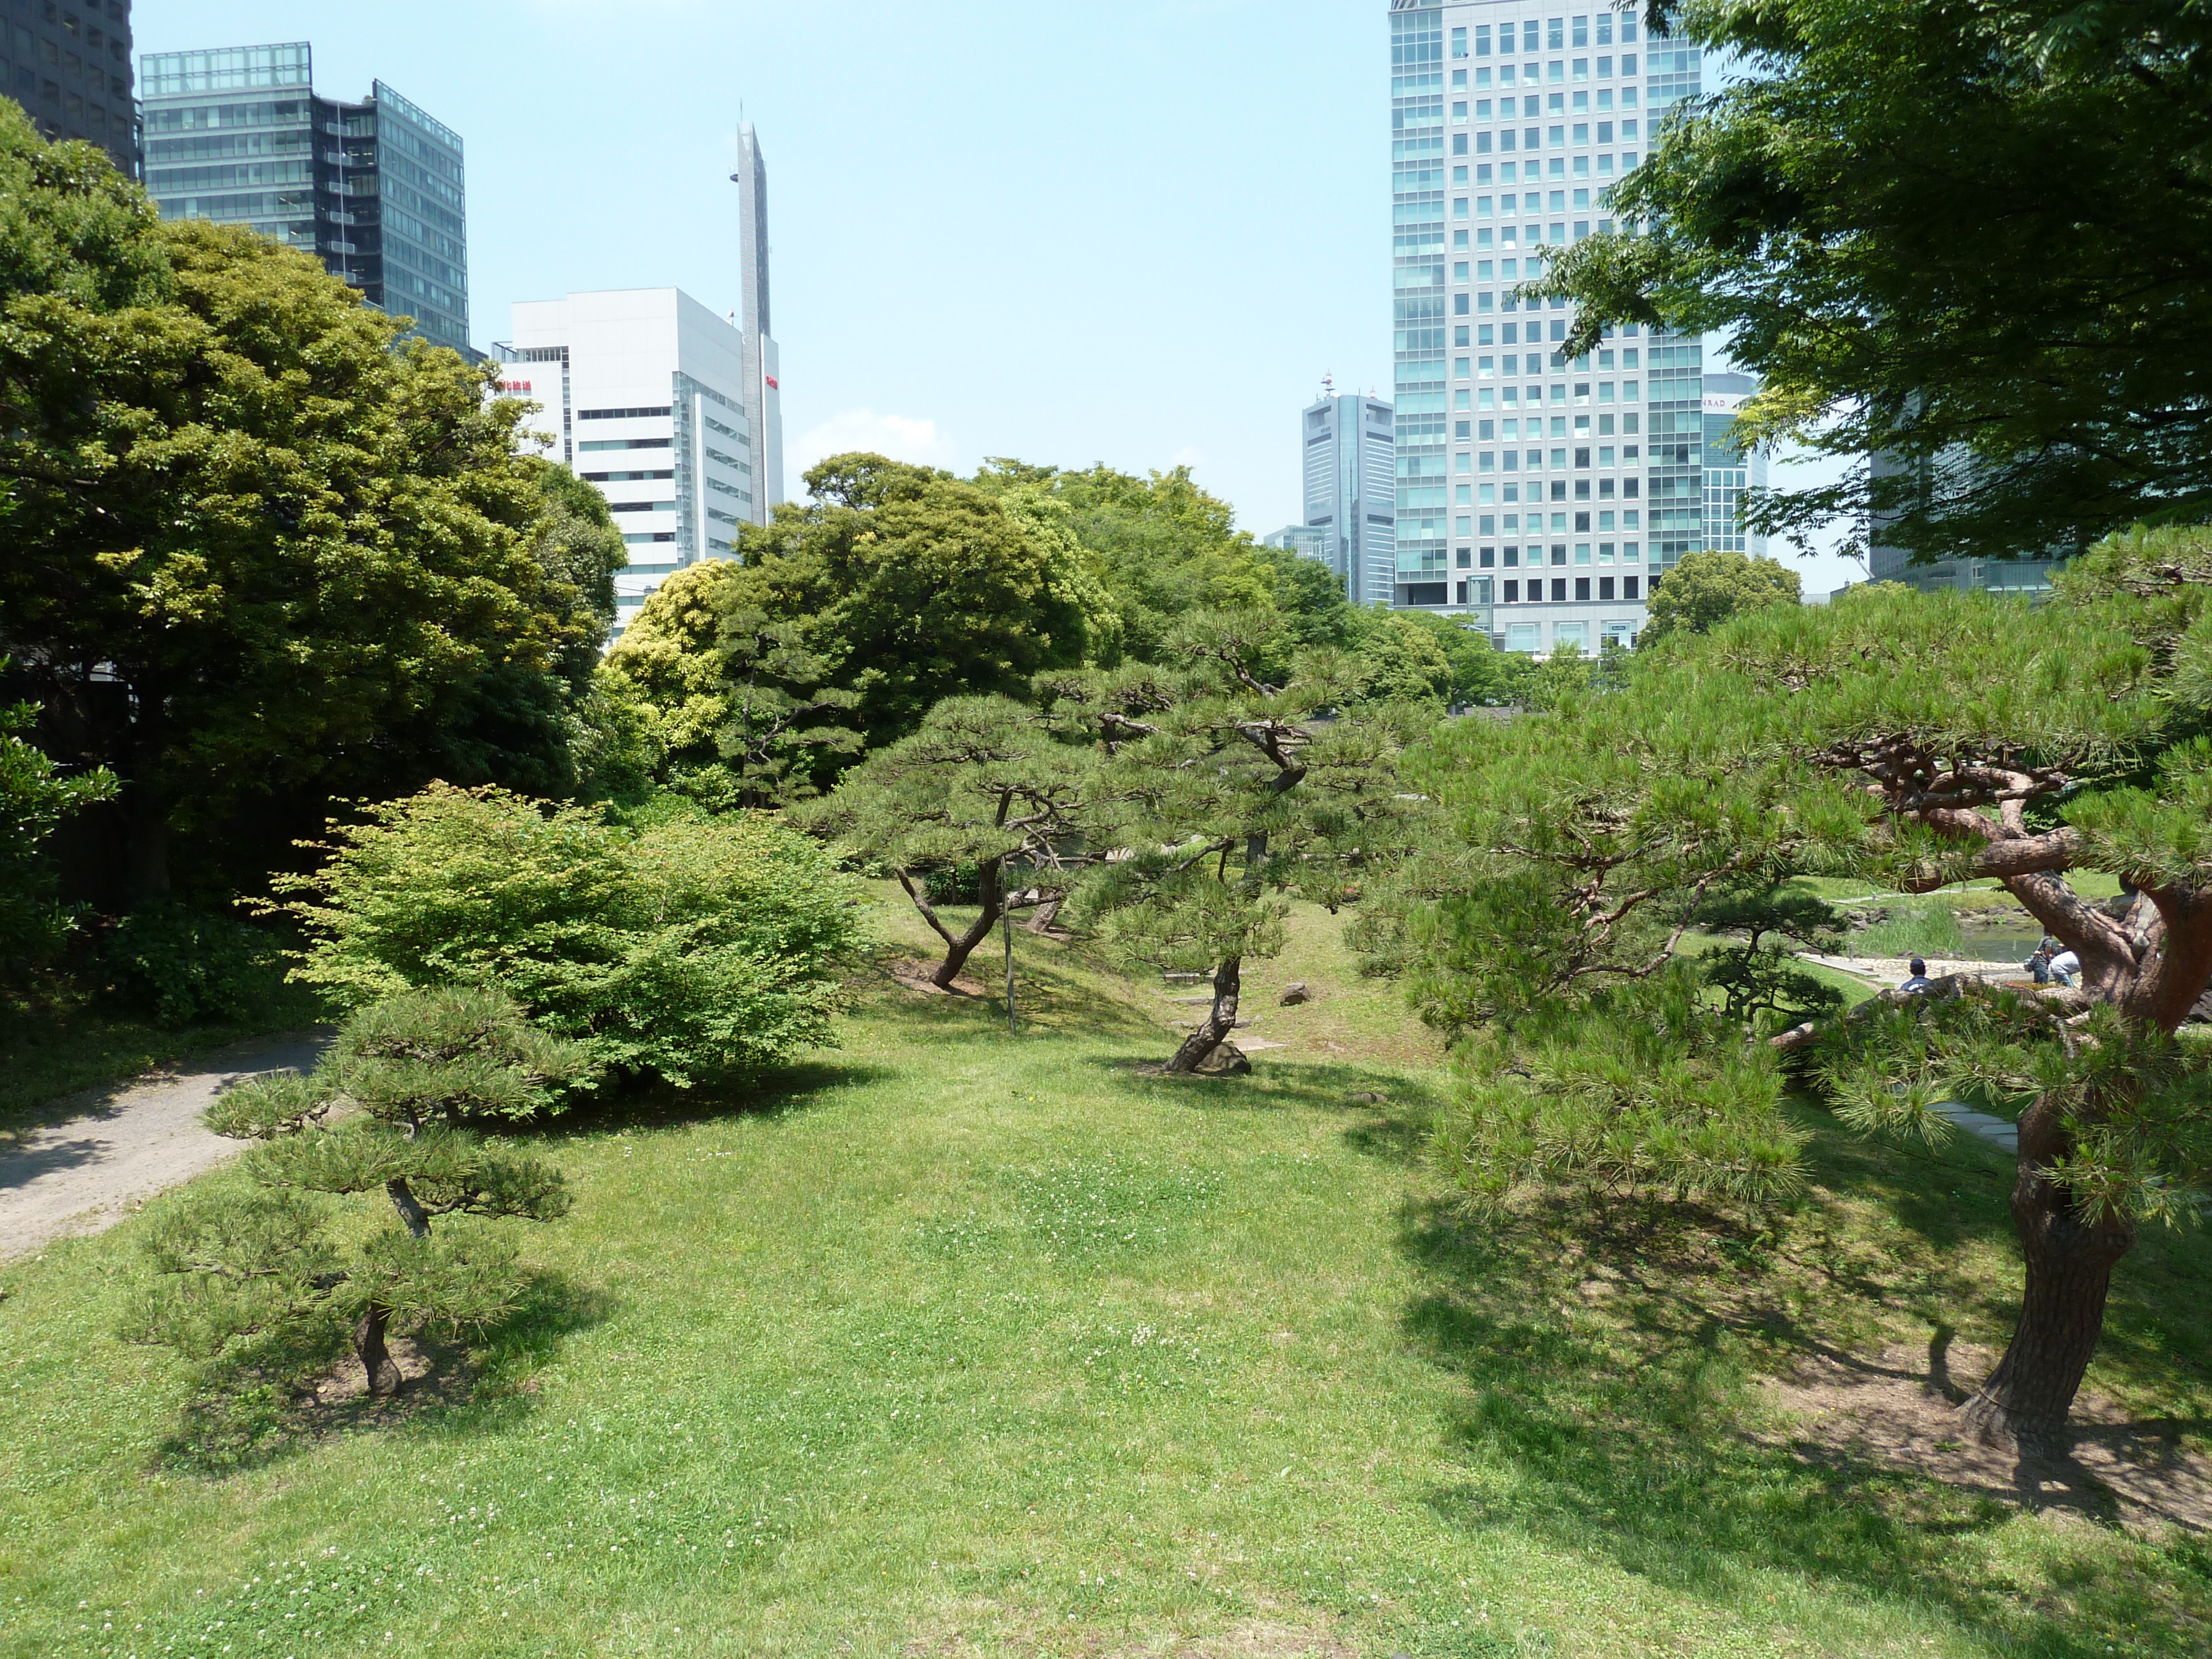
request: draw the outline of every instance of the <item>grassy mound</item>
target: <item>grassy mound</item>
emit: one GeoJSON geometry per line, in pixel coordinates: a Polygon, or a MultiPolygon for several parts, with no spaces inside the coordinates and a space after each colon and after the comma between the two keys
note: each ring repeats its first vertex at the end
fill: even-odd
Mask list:
{"type": "MultiPolygon", "coordinates": [[[[110,1335],[136,1275],[135,1221],[0,1272],[0,1654],[57,1656],[1087,1655],[2201,1654],[2212,1625],[2212,1560],[2201,1542],[1936,1479],[1825,1437],[1771,1385],[1809,1365],[2002,1342],[2016,1284],[1997,1156],[1966,1142],[1932,1159],[1852,1143],[1817,1119],[1820,1189],[1802,1214],[1764,1232],[1646,1213],[1536,1214],[1503,1233],[1455,1216],[1417,1155],[1442,1079],[1435,1042],[1350,969],[1330,918],[1301,911],[1288,953],[1248,980],[1256,1075],[1218,1084],[1141,1077],[1196,1011],[1020,934],[1023,1033],[1010,1038],[995,1000],[918,995],[872,972],[844,1050],[775,1075],[744,1098],[669,1102],[541,1136],[577,1194],[573,1217],[524,1241],[542,1276],[530,1318],[483,1350],[429,1355],[430,1375],[392,1407],[266,1390],[211,1410],[167,1355],[110,1335]],[[1274,994],[1296,980],[1318,1000],[1279,1009],[1274,994]]],[[[2187,1455],[2212,1413],[2201,1241],[2152,1237],[2124,1267],[2094,1388],[2187,1455]]],[[[915,953],[908,918],[884,908],[885,959],[915,953]]]]}

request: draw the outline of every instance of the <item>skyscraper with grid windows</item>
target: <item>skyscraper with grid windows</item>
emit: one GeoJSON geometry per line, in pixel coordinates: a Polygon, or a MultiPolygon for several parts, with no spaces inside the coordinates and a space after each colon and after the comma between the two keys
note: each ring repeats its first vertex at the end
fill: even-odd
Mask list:
{"type": "Polygon", "coordinates": [[[328,269],[392,314],[411,316],[423,337],[471,355],[464,155],[461,137],[380,81],[364,102],[348,104],[314,94],[311,46],[295,43],[143,55],[140,68],[147,187],[162,216],[238,222],[317,256],[328,269]]]}
{"type": "Polygon", "coordinates": [[[1614,228],[1605,191],[1637,165],[1667,107],[1698,89],[1703,69],[1697,47],[1642,40],[1638,10],[1578,10],[1539,0],[1391,0],[1394,288],[1398,491],[1395,604],[1485,613],[1494,638],[1506,648],[1541,653],[1632,639],[1641,628],[1650,584],[1685,553],[1708,544],[1701,342],[1627,326],[1608,331],[1592,352],[1570,359],[1561,350],[1571,317],[1563,302],[1518,299],[1516,285],[1543,276],[1556,249],[1614,228]]]}

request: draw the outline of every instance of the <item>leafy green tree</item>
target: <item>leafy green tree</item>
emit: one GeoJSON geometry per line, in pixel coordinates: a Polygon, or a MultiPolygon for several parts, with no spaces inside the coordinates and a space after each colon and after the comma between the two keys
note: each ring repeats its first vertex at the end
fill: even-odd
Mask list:
{"type": "Polygon", "coordinates": [[[845,1000],[834,968],[857,935],[848,888],[807,838],[760,818],[667,817],[635,832],[608,823],[598,807],[560,807],[491,787],[466,791],[437,784],[413,797],[368,808],[360,822],[331,826],[325,866],[313,875],[278,877],[274,884],[313,939],[294,977],[320,987],[342,1006],[360,1006],[408,988],[494,986],[514,996],[547,1031],[578,1044],[598,1066],[624,1074],[657,1076],[681,1087],[835,1042],[831,1020],[845,1000]]]}
{"type": "Polygon", "coordinates": [[[2212,218],[2206,215],[2202,158],[2212,150],[2212,19],[2191,0],[2081,5],[2065,0],[1980,6],[1942,0],[1654,0],[1651,25],[1741,60],[1749,71],[1659,125],[1650,155],[1607,198],[1623,231],[1564,250],[1541,289],[1580,307],[1568,352],[1588,351],[1602,326],[1625,321],[1729,335],[1730,356],[1765,381],[1738,424],[1753,441],[1789,438],[1853,463],[1839,483],[1772,498],[1753,519],[1797,533],[1839,514],[1881,514],[1885,540],[1923,556],[2044,557],[2136,522],[2199,521],[2212,504],[2212,414],[2199,390],[2212,353],[2212,218]],[[1902,463],[1876,471],[1870,453],[1902,463]]]}
{"type": "Polygon", "coordinates": [[[732,608],[719,617],[716,677],[728,714],[716,735],[717,752],[737,783],[737,803],[746,807],[784,805],[817,793],[813,781],[830,757],[856,755],[864,744],[860,733],[835,721],[859,706],[861,694],[826,684],[834,672],[831,659],[807,647],[805,625],[797,621],[775,621],[757,609],[732,608]]]}
{"type": "Polygon", "coordinates": [[[1071,471],[994,458],[975,480],[977,487],[999,495],[1041,498],[1062,513],[1073,541],[1083,550],[1115,616],[1114,632],[1101,629],[1087,656],[1099,665],[1169,660],[1178,620],[1204,610],[1299,609],[1279,592],[1281,564],[1235,525],[1233,507],[1195,484],[1187,466],[1139,477],[1101,465],[1071,471]]]}
{"type": "Polygon", "coordinates": [[[59,774],[52,760],[20,734],[33,727],[38,710],[31,704],[0,708],[0,970],[38,963],[49,957],[67,934],[71,922],[68,912],[57,902],[55,873],[43,850],[46,839],[63,820],[92,804],[112,797],[115,786],[112,775],[100,770],[67,778],[59,774]]]}
{"type": "MultiPolygon", "coordinates": [[[[2039,1443],[2057,1439],[2099,1334],[2106,1289],[2138,1224],[2203,1188],[2212,1094],[2168,1049],[2212,972],[2212,532],[2148,532],[2109,540],[2063,577],[2054,602],[2035,608],[1980,594],[1923,595],[1880,584],[1827,607],[1765,607],[1670,651],[1635,655],[1621,693],[1571,697],[1544,720],[1455,723],[1413,781],[1439,799],[1453,832],[1414,878],[1415,990],[1430,1017],[1449,1028],[1520,1024],[1556,1008],[1594,1010],[1674,970],[1680,940],[1701,908],[1745,884],[1814,868],[1923,893],[1966,878],[1994,878],[2083,961],[2082,986],[2039,998],[2033,1018],[2005,1018],[2010,1055],[1966,1043],[1942,1065],[1899,1047],[1833,1078],[1851,1121],[1949,1132],[1928,1109],[1948,1090],[2025,1107],[2013,1211],[2027,1267],[2022,1318],[2006,1358],[1967,1409],[1982,1432],[2039,1443]],[[2121,1087],[2108,1074],[2115,1054],[2152,1063],[2155,1085],[2121,1087]],[[2075,890],[2075,872],[2116,877],[2123,896],[2100,902],[2075,890]]],[[[1656,1185],[1702,1131],[1688,1104],[1640,1127],[1642,1166],[1656,1185]]],[[[1778,1054],[1817,1048],[1825,1027],[1768,1013],[1759,1023],[1778,1054]]],[[[1597,1157],[1594,1143],[1555,1149],[1568,1161],[1597,1157]]],[[[1787,1191],[1788,1168],[1774,1164],[1769,1191],[1787,1191]]]]}
{"type": "Polygon", "coordinates": [[[802,820],[853,854],[890,870],[947,949],[931,981],[940,988],[951,986],[974,951],[1009,910],[1041,906],[1064,897],[1073,873],[1087,861],[1088,828],[1099,810],[1095,758],[1085,745],[1055,738],[1034,711],[1007,698],[948,698],[930,711],[919,732],[872,755],[802,820]],[[927,872],[970,868],[977,871],[980,906],[976,919],[957,933],[939,915],[927,894],[927,872]]]}
{"type": "Polygon", "coordinates": [[[1802,590],[1799,574],[1770,558],[1724,550],[1709,550],[1686,555],[1662,581],[1655,580],[1648,604],[1648,621],[1638,643],[1649,646],[1680,634],[1704,634],[1735,616],[1770,605],[1801,604],[1802,590]]]}
{"type": "Polygon", "coordinates": [[[829,459],[806,474],[815,504],[782,507],[774,525],[748,531],[740,561],[710,563],[678,573],[649,599],[610,655],[606,670],[647,705],[672,768],[729,765],[746,801],[794,800],[830,782],[854,753],[892,744],[917,729],[927,709],[944,696],[1019,694],[1036,672],[1083,662],[1094,624],[1109,631],[1117,625],[1078,547],[1029,491],[982,489],[937,472],[863,454],[829,459]]]}
{"type": "Polygon", "coordinates": [[[1167,671],[1136,666],[1048,681],[1040,688],[1054,720],[1096,741],[1105,753],[1096,844],[1117,849],[1094,867],[1076,902],[1124,960],[1211,976],[1214,997],[1208,1013],[1166,1065],[1170,1073],[1193,1072],[1230,1037],[1237,1021],[1243,962],[1280,949],[1287,895],[1339,908],[1402,854],[1419,805],[1398,782],[1397,759],[1410,735],[1430,723],[1429,713],[1388,704],[1354,713],[1359,665],[1343,652],[1302,655],[1285,683],[1268,683],[1255,668],[1281,652],[1279,616],[1266,612],[1196,615],[1185,622],[1171,647],[1178,662],[1167,671]]]}
{"type": "Polygon", "coordinates": [[[218,1358],[265,1334],[343,1322],[373,1397],[396,1395],[403,1379],[386,1344],[392,1333],[438,1326],[457,1333],[489,1328],[512,1312],[524,1282],[509,1246],[479,1231],[433,1233],[433,1218],[454,1215],[551,1221],[572,1204],[558,1170],[487,1144],[477,1125],[517,1125],[561,1106],[562,1088],[589,1073],[582,1052],[536,1030],[512,1002],[492,992],[452,988],[403,994],[358,1010],[313,1073],[258,1079],[222,1097],[205,1116],[218,1134],[263,1143],[244,1160],[253,1189],[201,1194],[161,1216],[145,1241],[158,1280],[140,1316],[140,1333],[200,1358],[218,1358]],[[348,1196],[383,1193],[398,1220],[348,1252],[333,1239],[330,1210],[307,1195],[348,1196]]]}
{"type": "Polygon", "coordinates": [[[516,406],[486,400],[488,377],[451,352],[401,342],[400,327],[307,256],[232,226],[158,222],[148,200],[87,146],[46,146],[14,105],[0,107],[0,507],[9,556],[0,566],[0,644],[15,658],[10,679],[41,703],[57,760],[110,768],[121,782],[131,889],[143,898],[165,890],[172,833],[214,823],[275,789],[367,786],[418,763],[488,674],[541,674],[592,624],[550,582],[532,545],[544,498],[512,441],[516,406]]]}

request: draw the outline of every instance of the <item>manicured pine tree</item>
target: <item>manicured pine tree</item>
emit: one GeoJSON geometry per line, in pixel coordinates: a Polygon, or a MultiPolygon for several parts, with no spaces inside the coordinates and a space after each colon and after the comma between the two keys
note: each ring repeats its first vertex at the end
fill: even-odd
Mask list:
{"type": "Polygon", "coordinates": [[[402,1378],[386,1343],[396,1329],[483,1330],[512,1312],[525,1282],[508,1245],[479,1232],[434,1232],[434,1218],[455,1215],[551,1221],[572,1203],[557,1170],[486,1144],[478,1125],[521,1123],[561,1107],[562,1089],[589,1076],[580,1051],[534,1029],[509,1000],[494,992],[449,988],[392,996],[356,1012],[313,1074],[261,1079],[220,1098],[205,1119],[221,1134],[261,1142],[243,1165],[253,1186],[197,1196],[156,1223],[146,1243],[159,1277],[145,1315],[145,1334],[199,1357],[216,1357],[269,1330],[343,1321],[373,1396],[396,1394],[402,1378]],[[348,1252],[333,1239],[331,1208],[310,1195],[352,1196],[383,1193],[398,1222],[348,1252]]]}

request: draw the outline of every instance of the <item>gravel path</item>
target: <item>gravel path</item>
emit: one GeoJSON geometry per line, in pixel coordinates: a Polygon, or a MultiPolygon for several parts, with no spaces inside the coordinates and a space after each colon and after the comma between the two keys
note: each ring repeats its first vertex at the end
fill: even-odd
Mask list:
{"type": "Polygon", "coordinates": [[[57,1237],[96,1232],[118,1221],[146,1200],[244,1152],[246,1143],[222,1139],[202,1127],[198,1116],[218,1094],[250,1077],[275,1070],[310,1068],[329,1040],[325,1034],[301,1032],[251,1041],[201,1055],[173,1068],[81,1092],[55,1104],[69,1119],[32,1132],[14,1146],[0,1150],[0,1261],[36,1249],[57,1237]]]}

